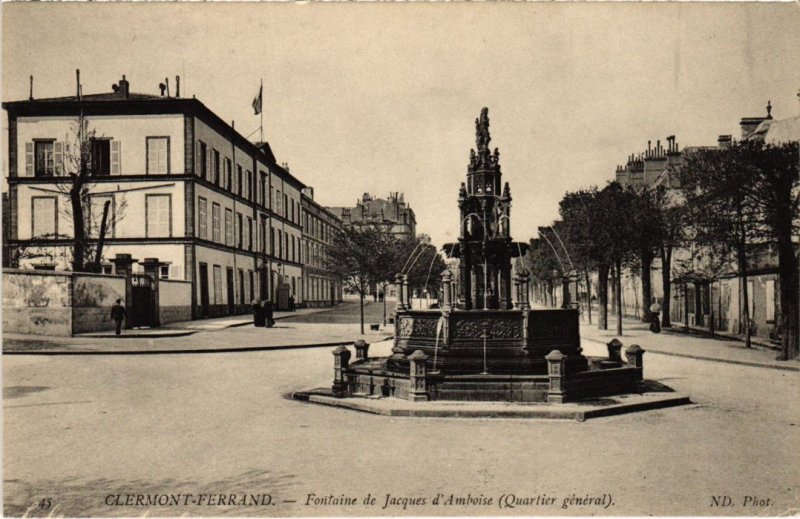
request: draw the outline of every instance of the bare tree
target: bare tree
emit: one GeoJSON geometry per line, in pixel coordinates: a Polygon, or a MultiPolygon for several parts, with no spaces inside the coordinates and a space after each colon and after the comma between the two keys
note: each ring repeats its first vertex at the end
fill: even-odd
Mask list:
{"type": "Polygon", "coordinates": [[[55,184],[56,190],[69,202],[62,205],[61,213],[72,222],[71,248],[72,252],[72,271],[99,271],[104,244],[109,233],[124,216],[127,208],[127,203],[124,196],[121,192],[100,189],[91,179],[100,172],[94,167],[92,147],[97,138],[96,130],[89,127],[88,119],[82,113],[66,136],[61,162],[56,164],[56,174],[69,177],[69,181],[55,184]]]}

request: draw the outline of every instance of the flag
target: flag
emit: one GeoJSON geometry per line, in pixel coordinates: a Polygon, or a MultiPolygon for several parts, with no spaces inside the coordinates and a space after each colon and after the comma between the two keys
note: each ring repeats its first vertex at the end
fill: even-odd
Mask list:
{"type": "Polygon", "coordinates": [[[261,86],[258,94],[254,99],[252,103],[252,106],[256,115],[262,112],[262,94],[263,86],[261,86]]]}

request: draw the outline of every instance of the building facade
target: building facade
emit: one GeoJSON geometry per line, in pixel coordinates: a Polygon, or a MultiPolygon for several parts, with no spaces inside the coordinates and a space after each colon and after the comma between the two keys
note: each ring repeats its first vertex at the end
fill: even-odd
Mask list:
{"type": "Polygon", "coordinates": [[[329,211],[341,220],[344,226],[376,226],[384,229],[400,238],[416,239],[416,221],[414,212],[408,203],[404,201],[404,193],[392,192],[386,199],[378,198],[366,193],[357,202],[355,207],[328,207],[329,211]]]}
{"type": "MultiPolygon", "coordinates": [[[[735,334],[743,333],[745,323],[741,322],[743,303],[744,281],[738,274],[735,264],[731,264],[729,268],[714,281],[677,276],[673,270],[671,289],[670,316],[672,324],[711,329],[735,334]]],[[[751,334],[765,340],[779,340],[778,322],[780,313],[777,253],[770,247],[754,247],[748,254],[747,292],[751,334]]],[[[671,190],[680,198],[676,190],[680,185],[679,176],[683,158],[701,147],[679,149],[672,136],[667,138],[667,148],[662,148],[659,141],[654,148],[648,142],[648,149],[640,154],[630,155],[626,164],[616,168],[615,178],[621,185],[647,189],[663,186],[671,190]]],[[[771,143],[800,140],[800,116],[777,120],[773,119],[769,103],[766,116],[741,118],[740,123],[740,140],[760,140],[771,143]]],[[[641,279],[631,273],[624,275],[622,296],[623,312],[627,315],[636,316],[652,302],[641,302],[641,279]]],[[[663,291],[660,259],[656,258],[650,271],[653,301],[663,303],[663,291]]],[[[691,247],[673,250],[672,261],[673,268],[679,262],[691,261],[692,255],[691,247]]],[[[733,135],[719,135],[716,145],[703,148],[724,148],[733,142],[733,135]]]]}
{"type": "Polygon", "coordinates": [[[135,259],[158,258],[161,278],[192,281],[192,318],[210,317],[246,312],[252,299],[270,299],[279,303],[281,294],[293,296],[296,303],[302,303],[303,266],[302,261],[303,223],[301,193],[306,186],[277,163],[268,143],[253,144],[196,99],[132,93],[124,75],[112,93],[19,101],[4,103],[9,122],[8,188],[9,244],[18,250],[16,266],[24,268],[68,269],[71,261],[72,223],[67,192],[77,162],[73,152],[81,141],[91,147],[91,177],[88,185],[86,230],[92,239],[98,238],[103,204],[110,201],[110,216],[101,263],[103,272],[112,273],[115,268],[110,260],[118,254],[130,254],[135,259]],[[78,138],[76,130],[82,117],[91,138],[78,138]]]}
{"type": "Polygon", "coordinates": [[[341,221],[332,213],[314,201],[314,193],[312,188],[306,187],[301,194],[301,202],[303,213],[302,255],[303,259],[303,302],[306,307],[312,307],[331,306],[343,301],[343,293],[341,281],[332,276],[326,268],[326,251],[333,239],[335,232],[341,228],[341,221]]]}

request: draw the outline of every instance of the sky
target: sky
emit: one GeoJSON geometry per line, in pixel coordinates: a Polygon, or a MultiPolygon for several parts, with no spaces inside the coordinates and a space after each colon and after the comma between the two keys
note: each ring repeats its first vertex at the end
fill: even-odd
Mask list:
{"type": "MultiPolygon", "coordinates": [[[[279,162],[288,162],[292,174],[315,189],[315,200],[327,206],[352,206],[366,192],[383,197],[401,191],[416,213],[418,233],[428,233],[438,246],[458,238],[457,193],[466,173],[470,148],[475,146],[474,121],[482,107],[489,107],[491,146],[499,148],[504,180],[510,182],[512,197],[512,235],[525,242],[558,217],[558,203],[565,192],[607,183],[628,155],[675,134],[679,146],[714,145],[719,134],[739,134],[739,118],[765,115],[769,99],[776,119],[800,114],[800,3],[611,3],[120,3],[97,3],[3,3],[2,8],[2,101],[28,99],[29,75],[34,75],[34,97],[74,95],[76,68],[80,68],[84,94],[107,92],[125,74],[134,92],[159,94],[158,85],[167,76],[174,92],[174,76],[181,75],[181,97],[194,96],[246,136],[260,126],[250,104],[264,81],[264,132],[279,162]]],[[[7,120],[4,112],[2,137],[4,173],[7,154],[7,120]]]]}

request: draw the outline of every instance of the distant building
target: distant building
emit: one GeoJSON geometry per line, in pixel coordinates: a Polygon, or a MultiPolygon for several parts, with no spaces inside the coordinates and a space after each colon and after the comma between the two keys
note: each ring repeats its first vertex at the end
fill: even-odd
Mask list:
{"type": "Polygon", "coordinates": [[[11,214],[9,202],[9,192],[3,192],[2,195],[2,267],[7,268],[12,267],[11,254],[11,248],[9,245],[10,231],[11,227],[10,216],[11,214]]]}
{"type": "Polygon", "coordinates": [[[344,226],[360,226],[369,225],[383,228],[399,238],[416,238],[416,224],[415,215],[409,204],[405,202],[403,193],[393,192],[385,199],[374,197],[368,193],[364,193],[363,197],[357,202],[355,207],[329,207],[328,210],[339,218],[344,226]]]}
{"type": "Polygon", "coordinates": [[[332,213],[314,201],[314,192],[312,187],[306,187],[301,194],[301,202],[303,210],[303,239],[302,246],[303,268],[303,289],[302,298],[305,306],[310,307],[330,306],[342,301],[343,295],[341,282],[326,269],[326,249],[330,244],[336,231],[341,228],[341,221],[332,213]]]}

